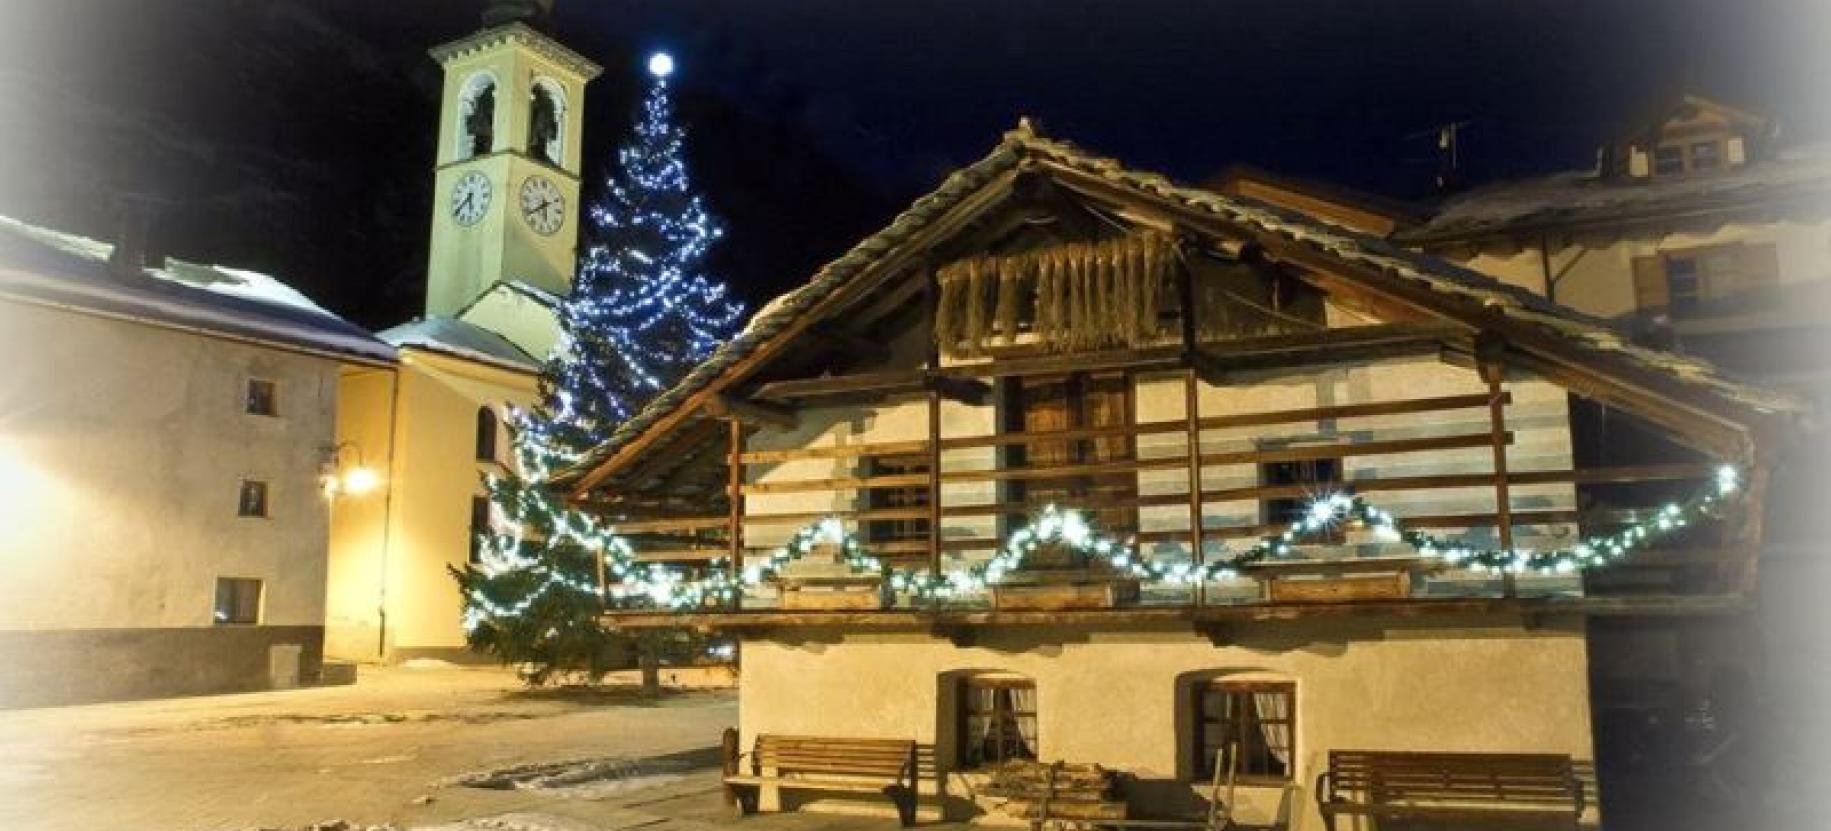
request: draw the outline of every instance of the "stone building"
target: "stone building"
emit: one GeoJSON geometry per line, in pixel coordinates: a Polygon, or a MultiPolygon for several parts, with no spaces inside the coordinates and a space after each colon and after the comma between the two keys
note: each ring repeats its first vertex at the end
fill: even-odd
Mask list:
{"type": "Polygon", "coordinates": [[[264,274],[174,260],[145,264],[132,244],[117,247],[0,218],[0,333],[8,357],[0,403],[0,598],[0,705],[21,706],[290,687],[317,680],[324,636],[325,560],[329,519],[320,481],[335,463],[335,419],[340,372],[385,372],[396,350],[264,274]]]}
{"type": "MultiPolygon", "coordinates": [[[[1737,383],[1700,360],[1638,346],[1602,321],[1547,301],[1534,285],[1495,278],[1255,199],[1184,187],[1038,134],[1026,123],[892,222],[761,311],[741,335],[644,410],[564,478],[575,499],[600,513],[621,542],[603,546],[607,619],[621,628],[694,626],[738,637],[742,658],[739,747],[771,734],[913,740],[921,748],[923,812],[997,817],[985,771],[1011,760],[1093,762],[1132,775],[1125,811],[1167,811],[1193,801],[1217,766],[1239,774],[1236,818],[1317,827],[1315,781],[1336,749],[1561,753],[1582,768],[1593,758],[1586,629],[1610,616],[1708,613],[1740,604],[1757,566],[1762,526],[1746,510],[1807,409],[1798,399],[1737,383]],[[1641,464],[1591,464],[1576,453],[1572,400],[1610,408],[1622,431],[1661,449],[1641,464]]],[[[848,811],[882,806],[796,790],[793,802],[848,811]]],[[[764,808],[792,802],[768,786],[764,808]]]]}

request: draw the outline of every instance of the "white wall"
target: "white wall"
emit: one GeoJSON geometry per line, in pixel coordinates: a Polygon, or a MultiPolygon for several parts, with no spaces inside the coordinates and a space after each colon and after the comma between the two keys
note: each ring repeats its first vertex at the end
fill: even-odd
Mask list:
{"type": "Polygon", "coordinates": [[[205,336],[12,302],[0,302],[0,345],[10,357],[0,377],[0,631],[211,626],[217,576],[260,578],[266,583],[262,625],[321,626],[324,618],[327,509],[317,481],[323,449],[332,442],[337,365],[334,361],[205,336]],[[245,382],[251,375],[277,381],[280,415],[268,418],[244,413],[245,382]],[[269,482],[270,518],[238,517],[238,484],[245,477],[269,482]]]}
{"type": "MultiPolygon", "coordinates": [[[[1037,688],[1039,758],[1096,763],[1150,780],[1190,781],[1177,709],[1187,703],[1177,690],[1195,672],[1292,681],[1296,684],[1297,766],[1289,787],[1242,788],[1237,819],[1251,823],[1292,818],[1295,831],[1321,828],[1311,788],[1331,749],[1367,749],[1568,753],[1579,761],[1592,759],[1585,641],[1580,622],[1571,619],[1527,630],[1516,620],[1496,618],[1395,622],[1336,619],[1241,625],[1219,646],[1185,628],[1138,631],[1016,628],[979,630],[973,645],[963,647],[925,634],[853,633],[811,628],[743,642],[739,727],[747,748],[758,733],[911,739],[933,744],[944,769],[953,755],[955,714],[947,674],[963,671],[1012,672],[1033,679],[1037,688]]],[[[967,793],[971,783],[955,777],[947,786],[953,796],[967,793]]]]}

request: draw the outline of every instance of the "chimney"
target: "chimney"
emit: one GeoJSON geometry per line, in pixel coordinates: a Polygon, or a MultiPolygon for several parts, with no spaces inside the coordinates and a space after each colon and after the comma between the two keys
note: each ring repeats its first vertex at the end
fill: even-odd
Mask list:
{"type": "Polygon", "coordinates": [[[164,256],[152,253],[150,229],[152,225],[152,206],[149,200],[131,197],[121,198],[116,207],[117,231],[113,250],[108,261],[109,272],[117,276],[138,276],[144,269],[164,267],[164,256]]]}

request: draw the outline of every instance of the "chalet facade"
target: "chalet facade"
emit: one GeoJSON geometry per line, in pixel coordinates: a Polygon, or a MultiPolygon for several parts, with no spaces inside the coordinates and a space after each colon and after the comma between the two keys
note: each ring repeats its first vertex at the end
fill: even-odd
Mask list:
{"type": "MultiPolygon", "coordinates": [[[[1583,764],[1593,758],[1585,630],[1594,615],[1700,613],[1737,608],[1752,584],[1762,527],[1746,509],[1805,409],[1795,399],[1736,384],[1698,360],[1639,348],[1600,320],[1554,305],[1532,291],[1263,203],[1181,186],[1042,136],[1025,123],[890,224],[759,313],[746,330],[562,479],[606,523],[602,586],[615,626],[697,626],[731,634],[742,644],[741,746],[775,735],[911,740],[921,747],[923,811],[999,818],[986,771],[1013,760],[1088,762],[1131,774],[1123,809],[1141,816],[1193,804],[1218,765],[1238,778],[1237,819],[1320,827],[1314,784],[1334,752],[1348,749],[1553,754],[1583,764]],[[1656,464],[1589,465],[1569,426],[1578,406],[1605,408],[1662,455],[1656,464]]],[[[763,807],[793,800],[766,786],[763,807]]]]}

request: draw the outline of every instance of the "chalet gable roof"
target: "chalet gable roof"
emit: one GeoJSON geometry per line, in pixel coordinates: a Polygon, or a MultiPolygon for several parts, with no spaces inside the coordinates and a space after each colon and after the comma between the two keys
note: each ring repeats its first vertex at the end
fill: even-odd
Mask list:
{"type": "Polygon", "coordinates": [[[1530,367],[1553,364],[1566,368],[1566,385],[1580,385],[1589,393],[1631,386],[1669,406],[1690,410],[1719,427],[1718,449],[1747,452],[1747,442],[1728,437],[1752,432],[1754,423],[1803,417],[1805,406],[1794,398],[1732,381],[1701,360],[1639,347],[1605,321],[1561,307],[1533,293],[1482,274],[1293,212],[1178,184],[1158,174],[1129,169],[1116,160],[1093,155],[1069,143],[1040,135],[1025,119],[984,158],[953,173],[933,192],[919,199],[888,225],[815,273],[811,281],[764,306],[741,333],[644,408],[558,480],[577,494],[590,490],[741,377],[839,305],[835,301],[848,291],[863,291],[920,257],[923,247],[945,237],[995,201],[1021,171],[1039,171],[1081,194],[1096,194],[1163,215],[1181,227],[1262,247],[1271,257],[1307,269],[1329,270],[1345,280],[1474,331],[1495,329],[1530,367]]]}

